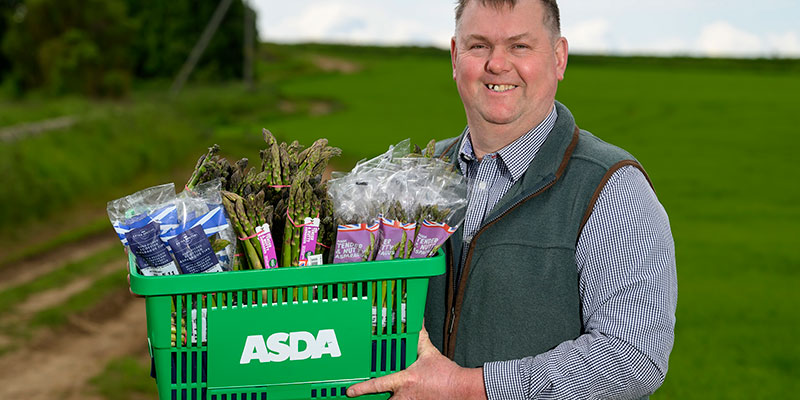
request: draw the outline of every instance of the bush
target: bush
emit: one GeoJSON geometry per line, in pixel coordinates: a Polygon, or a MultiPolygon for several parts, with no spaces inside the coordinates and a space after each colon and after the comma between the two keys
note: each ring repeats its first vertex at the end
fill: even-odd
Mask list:
{"type": "Polygon", "coordinates": [[[54,93],[76,92],[94,96],[111,94],[120,95],[126,91],[119,78],[105,78],[108,72],[118,77],[128,75],[132,69],[132,58],[126,53],[134,33],[134,25],[128,16],[125,3],[121,0],[28,0],[10,21],[2,46],[5,54],[12,63],[12,78],[19,80],[18,86],[24,89],[43,87],[54,93]],[[106,87],[110,83],[114,87],[106,87]]]}

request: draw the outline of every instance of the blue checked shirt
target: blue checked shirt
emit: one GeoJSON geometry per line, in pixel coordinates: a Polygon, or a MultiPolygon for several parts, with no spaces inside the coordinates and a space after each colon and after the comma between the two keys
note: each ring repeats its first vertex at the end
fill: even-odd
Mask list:
{"type": "MultiPolygon", "coordinates": [[[[592,398],[636,399],[651,393],[660,386],[667,372],[668,357],[673,345],[677,288],[674,246],[667,216],[641,171],[630,165],[615,172],[603,188],[578,241],[575,254],[583,321],[583,336],[564,342],[548,352],[520,359],[485,363],[483,371],[488,399],[587,399],[592,398]]],[[[459,153],[459,162],[468,179],[468,205],[464,226],[464,250],[490,210],[523,174],[554,126],[557,114],[554,106],[551,113],[536,127],[506,147],[479,160],[475,158],[468,131],[459,153]]]]}

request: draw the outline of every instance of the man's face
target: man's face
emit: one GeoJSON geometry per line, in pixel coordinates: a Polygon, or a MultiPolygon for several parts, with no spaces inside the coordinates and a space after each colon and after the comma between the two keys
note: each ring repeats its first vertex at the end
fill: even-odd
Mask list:
{"type": "Polygon", "coordinates": [[[544,9],[539,0],[521,0],[514,8],[506,7],[500,9],[482,6],[479,1],[468,2],[451,43],[453,74],[472,131],[499,128],[508,128],[521,135],[543,120],[552,107],[558,82],[563,79],[567,58],[567,44],[564,38],[553,38],[549,30],[543,23],[544,9]]]}

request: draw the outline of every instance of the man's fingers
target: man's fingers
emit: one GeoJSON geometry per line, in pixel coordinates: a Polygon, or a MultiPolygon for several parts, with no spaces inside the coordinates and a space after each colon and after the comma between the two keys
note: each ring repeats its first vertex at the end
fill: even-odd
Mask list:
{"type": "Polygon", "coordinates": [[[347,390],[347,397],[353,397],[360,396],[366,394],[388,392],[393,392],[399,386],[399,382],[402,378],[403,371],[381,377],[375,378],[350,386],[347,390]]]}

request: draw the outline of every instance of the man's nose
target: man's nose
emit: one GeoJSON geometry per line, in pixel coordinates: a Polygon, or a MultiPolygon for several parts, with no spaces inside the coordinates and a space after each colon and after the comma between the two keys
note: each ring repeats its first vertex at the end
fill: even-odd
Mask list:
{"type": "Polygon", "coordinates": [[[509,60],[508,55],[505,49],[499,47],[495,47],[491,52],[485,66],[486,71],[490,73],[497,74],[508,71],[511,65],[509,60]]]}

